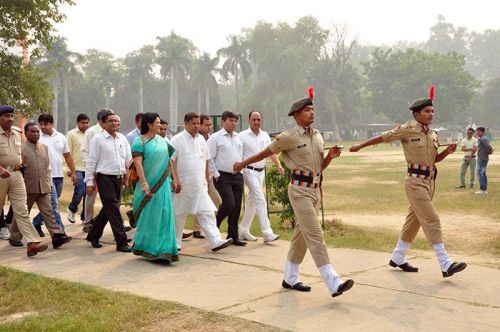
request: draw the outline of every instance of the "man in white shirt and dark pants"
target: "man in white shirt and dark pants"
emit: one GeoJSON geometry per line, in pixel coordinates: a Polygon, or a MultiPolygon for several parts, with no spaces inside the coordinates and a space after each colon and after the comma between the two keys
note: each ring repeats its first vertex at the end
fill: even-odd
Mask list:
{"type": "Polygon", "coordinates": [[[118,117],[114,114],[107,114],[102,119],[104,132],[98,134],[91,140],[89,154],[86,164],[86,174],[85,178],[87,194],[93,193],[96,184],[98,189],[103,206],[97,217],[95,219],[86,239],[95,248],[99,248],[103,246],[98,242],[103,233],[104,228],[109,220],[116,243],[116,250],[122,252],[132,252],[131,248],[127,243],[127,236],[123,228],[123,221],[119,210],[122,186],[128,186],[127,172],[126,165],[132,160],[130,146],[125,136],[117,132],[119,125],[118,117]]]}
{"type": "Polygon", "coordinates": [[[239,172],[233,171],[233,163],[242,161],[242,154],[243,144],[240,139],[238,134],[234,131],[238,122],[238,115],[230,111],[224,111],[222,114],[222,119],[221,123],[223,128],[212,135],[207,142],[209,148],[209,152],[215,169],[211,170],[213,173],[214,184],[222,199],[222,203],[217,213],[217,225],[219,228],[223,220],[228,217],[228,234],[227,238],[232,238],[235,246],[245,246],[246,242],[240,240],[238,236],[238,220],[240,215],[243,192],[243,175],[239,172]]]}
{"type": "Polygon", "coordinates": [[[172,139],[172,144],[175,149],[172,159],[175,163],[177,171],[178,183],[181,192],[173,194],[173,202],[176,225],[176,236],[178,248],[182,248],[183,231],[186,219],[189,214],[195,214],[198,220],[199,224],[210,243],[211,251],[217,251],[226,247],[232,244],[233,239],[222,240],[220,232],[216,225],[215,212],[217,209],[208,194],[208,161],[210,157],[207,144],[203,136],[198,133],[200,125],[200,114],[191,112],[184,116],[185,130],[176,135],[172,139]]]}
{"type": "MultiPolygon", "coordinates": [[[[262,191],[262,187],[265,175],[266,159],[260,161],[249,165],[243,170],[243,179],[249,190],[245,205],[245,212],[239,226],[239,237],[244,240],[255,241],[258,239],[250,233],[250,229],[255,213],[258,217],[260,222],[260,228],[263,235],[264,242],[271,242],[280,238],[275,234],[271,228],[267,212],[267,205],[265,197],[262,191]]],[[[261,130],[262,114],[256,110],[249,113],[248,123],[249,121],[249,128],[238,135],[243,143],[243,159],[246,159],[260,152],[269,146],[271,142],[270,136],[266,132],[261,130]]],[[[271,158],[273,162],[278,168],[280,175],[283,176],[285,172],[277,156],[273,154],[271,158]]]]}

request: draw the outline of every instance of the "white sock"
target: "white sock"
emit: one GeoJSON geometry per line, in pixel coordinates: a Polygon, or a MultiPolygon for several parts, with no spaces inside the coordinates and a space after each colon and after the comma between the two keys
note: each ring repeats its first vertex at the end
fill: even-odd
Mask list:
{"type": "Polygon", "coordinates": [[[291,261],[287,260],[286,261],[284,271],[284,278],[285,282],[291,286],[295,285],[296,283],[300,282],[299,277],[299,264],[292,263],[291,261]]]}
{"type": "Polygon", "coordinates": [[[342,280],[331,264],[327,264],[320,266],[319,269],[321,275],[331,294],[336,293],[338,288],[343,282],[342,280]]]}
{"type": "Polygon", "coordinates": [[[446,272],[453,262],[448,256],[443,243],[435,243],[437,244],[433,244],[433,248],[436,254],[436,256],[439,262],[441,270],[444,272],[446,272]]]}
{"type": "Polygon", "coordinates": [[[391,258],[392,261],[398,265],[401,265],[407,262],[405,257],[407,250],[411,247],[411,243],[399,239],[393,252],[391,258]]]}

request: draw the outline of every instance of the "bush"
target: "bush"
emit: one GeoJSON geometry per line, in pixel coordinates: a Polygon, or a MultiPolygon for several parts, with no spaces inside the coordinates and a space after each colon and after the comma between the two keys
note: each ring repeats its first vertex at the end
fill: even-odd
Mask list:
{"type": "Polygon", "coordinates": [[[273,167],[267,172],[267,176],[266,178],[269,202],[271,206],[280,206],[282,209],[278,214],[280,218],[279,224],[281,228],[286,228],[286,224],[291,224],[293,229],[294,221],[294,212],[288,197],[288,185],[290,181],[291,176],[291,172],[284,164],[281,160],[281,164],[285,171],[285,176],[281,176],[278,171],[277,167],[273,167]]]}

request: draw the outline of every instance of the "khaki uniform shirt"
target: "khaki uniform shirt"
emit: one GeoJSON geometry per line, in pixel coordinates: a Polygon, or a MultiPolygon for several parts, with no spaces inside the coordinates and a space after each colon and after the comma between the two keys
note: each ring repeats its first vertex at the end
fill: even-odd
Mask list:
{"type": "Polygon", "coordinates": [[[308,134],[303,127],[296,126],[280,134],[269,146],[270,150],[275,154],[282,152],[285,165],[291,170],[295,169],[313,172],[318,175],[322,170],[324,155],[324,142],[320,131],[310,128],[313,134],[308,134]]]}
{"type": "Polygon", "coordinates": [[[438,150],[439,143],[437,133],[429,128],[426,131],[420,123],[414,121],[410,121],[391,130],[383,133],[381,135],[385,143],[401,139],[406,161],[409,163],[424,165],[429,166],[434,166],[438,150]]]}
{"type": "Polygon", "coordinates": [[[27,194],[46,194],[51,192],[52,178],[51,179],[50,165],[48,151],[48,147],[42,143],[34,144],[27,141],[23,145],[22,158],[24,166],[25,164],[24,178],[27,194]]]}
{"type": "Polygon", "coordinates": [[[16,127],[12,127],[10,136],[7,135],[2,127],[0,127],[0,163],[4,168],[7,166],[19,166],[22,164],[21,153],[22,146],[21,135],[21,130],[16,127]]]}

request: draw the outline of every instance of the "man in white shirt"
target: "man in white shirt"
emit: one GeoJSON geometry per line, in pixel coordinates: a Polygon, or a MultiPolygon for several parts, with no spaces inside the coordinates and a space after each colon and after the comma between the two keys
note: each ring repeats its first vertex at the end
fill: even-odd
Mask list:
{"type": "Polygon", "coordinates": [[[224,111],[222,114],[222,119],[221,123],[223,128],[212,135],[207,142],[209,148],[209,152],[214,165],[213,174],[214,184],[222,199],[222,203],[217,213],[217,225],[219,228],[223,220],[228,217],[228,238],[233,238],[233,244],[237,246],[245,246],[246,242],[240,240],[238,236],[238,220],[240,215],[243,192],[243,177],[242,173],[233,171],[233,164],[242,160],[242,154],[243,144],[240,139],[238,134],[234,131],[238,122],[238,115],[230,111],[224,111]]]}
{"type": "Polygon", "coordinates": [[[143,113],[137,113],[135,116],[135,126],[137,126],[126,135],[128,141],[131,147],[135,138],[136,138],[140,136],[140,131],[143,113]]]}
{"type": "Polygon", "coordinates": [[[203,136],[198,133],[200,125],[200,117],[198,113],[190,112],[184,118],[185,130],[176,135],[172,139],[172,144],[175,149],[172,159],[177,169],[178,185],[181,191],[173,195],[173,201],[176,225],[176,235],[178,248],[182,248],[183,231],[186,219],[189,214],[195,214],[202,229],[209,241],[212,251],[217,251],[227,247],[232,244],[233,239],[222,240],[220,232],[216,225],[215,211],[217,210],[208,194],[208,185],[207,187],[208,173],[207,162],[210,158],[207,144],[203,136]]]}
{"type": "MultiPolygon", "coordinates": [[[[77,178],[74,163],[68,144],[66,137],[55,129],[53,124],[54,122],[52,114],[41,114],[38,119],[42,133],[39,142],[48,146],[49,158],[52,181],[52,189],[51,202],[57,224],[64,230],[64,227],[58,207],[58,198],[62,195],[64,177],[63,170],[63,164],[62,159],[64,158],[68,167],[71,170],[67,173],[71,178],[73,185],[75,185],[77,178]]],[[[39,233],[40,236],[44,236],[41,226],[43,223],[43,216],[39,212],[33,220],[33,224],[39,233]]]]}
{"type": "Polygon", "coordinates": [[[460,184],[455,188],[466,188],[465,179],[467,168],[471,167],[470,168],[470,183],[469,187],[470,189],[474,188],[474,184],[476,167],[476,154],[478,147],[479,142],[477,138],[473,137],[475,129],[471,128],[467,128],[466,137],[462,139],[461,144],[460,142],[461,150],[465,153],[461,163],[460,184]]]}
{"type": "MultiPolygon", "coordinates": [[[[89,125],[89,117],[85,114],[82,113],[77,116],[77,126],[66,134],[68,145],[74,161],[76,172],[77,181],[76,182],[73,194],[72,199],[68,206],[67,213],[68,220],[73,224],[76,220],[75,214],[78,210],[78,206],[83,198],[85,202],[85,181],[84,183],[85,171],[84,164],[81,158],[81,150],[85,137],[85,133],[89,125]]],[[[81,221],[85,220],[84,215],[84,207],[81,214],[81,221]]],[[[85,205],[84,201],[83,205],[85,205]]]]}
{"type": "MultiPolygon", "coordinates": [[[[258,217],[260,222],[260,228],[263,235],[264,242],[271,242],[276,240],[280,237],[274,233],[270,226],[270,222],[267,213],[267,205],[265,197],[262,191],[262,187],[265,175],[266,159],[260,161],[249,165],[243,170],[243,179],[249,190],[245,205],[244,215],[239,226],[239,237],[244,240],[255,241],[258,239],[250,233],[250,229],[255,213],[258,217]]],[[[243,143],[243,159],[246,159],[260,152],[269,146],[271,142],[270,136],[266,132],[261,130],[262,114],[257,111],[251,111],[248,118],[249,128],[238,135],[243,143]]],[[[271,157],[273,162],[278,168],[280,175],[283,176],[285,172],[277,156],[274,153],[271,157]]]]}
{"type": "Polygon", "coordinates": [[[130,146],[126,138],[123,134],[117,132],[119,125],[119,121],[116,115],[107,113],[102,119],[104,132],[98,134],[91,140],[89,153],[86,164],[86,174],[85,178],[87,194],[92,193],[95,189],[96,184],[103,206],[95,220],[86,238],[94,248],[99,248],[103,246],[98,242],[103,233],[104,228],[109,220],[114,236],[116,243],[116,250],[122,252],[132,252],[131,248],[127,243],[127,236],[123,228],[123,220],[119,210],[122,186],[128,186],[127,171],[126,165],[130,163],[132,158],[131,153],[130,146]]]}
{"type": "MultiPolygon", "coordinates": [[[[107,108],[103,108],[98,111],[97,116],[97,124],[93,126],[86,130],[80,156],[83,163],[84,168],[85,168],[89,152],[90,144],[93,137],[103,131],[103,124],[102,119],[103,117],[114,113],[111,109],[107,108]]],[[[92,226],[92,223],[94,215],[94,207],[97,194],[96,190],[90,193],[86,192],[84,203],[84,214],[85,218],[83,221],[83,231],[88,233],[88,232],[92,226]]]]}

